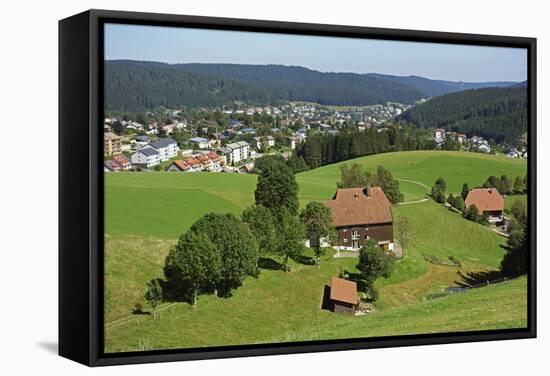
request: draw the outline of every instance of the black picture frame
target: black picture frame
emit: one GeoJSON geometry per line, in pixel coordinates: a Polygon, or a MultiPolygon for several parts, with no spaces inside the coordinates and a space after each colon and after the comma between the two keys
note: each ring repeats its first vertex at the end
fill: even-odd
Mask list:
{"type": "Polygon", "coordinates": [[[536,338],[536,82],[536,38],[468,34],[285,22],[98,10],[90,10],[59,21],[59,355],[90,366],[251,356],[437,344],[529,338],[536,338]],[[103,350],[103,183],[101,130],[103,115],[103,26],[106,23],[191,27],[209,29],[246,31],[407,41],[526,48],[528,56],[528,154],[529,265],[528,284],[528,327],[524,329],[494,330],[458,333],[444,333],[359,339],[298,342],[107,354],[103,350]]]}

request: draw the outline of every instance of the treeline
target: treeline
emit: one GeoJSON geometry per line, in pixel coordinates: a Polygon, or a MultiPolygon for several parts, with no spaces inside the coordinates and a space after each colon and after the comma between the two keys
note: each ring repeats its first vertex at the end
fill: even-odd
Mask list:
{"type": "Polygon", "coordinates": [[[431,150],[436,146],[430,137],[428,131],[405,126],[391,126],[384,129],[371,128],[364,131],[346,131],[335,135],[319,134],[314,134],[308,137],[305,142],[298,146],[295,152],[295,157],[302,159],[306,166],[310,169],[333,163],[373,154],[398,151],[421,150],[431,150]]]}
{"type": "Polygon", "coordinates": [[[341,179],[337,184],[337,188],[362,188],[370,186],[378,186],[383,190],[388,199],[392,204],[396,204],[404,200],[404,196],[400,190],[400,186],[398,181],[394,179],[392,173],[380,164],[374,172],[369,171],[363,168],[360,164],[355,163],[350,166],[346,164],[342,164],[340,167],[341,179]]]}
{"type": "Polygon", "coordinates": [[[434,98],[398,116],[397,120],[415,124],[419,127],[428,128],[439,128],[466,133],[470,137],[474,135],[481,136],[487,139],[492,139],[498,143],[505,142],[515,145],[521,137],[527,130],[527,91],[523,88],[484,88],[453,93],[434,98]]]}
{"type": "Polygon", "coordinates": [[[217,107],[239,101],[255,104],[264,104],[273,102],[272,96],[265,90],[238,81],[213,77],[198,73],[185,71],[169,64],[160,63],[129,61],[106,61],[104,67],[104,107],[106,111],[120,111],[141,112],[155,109],[159,107],[176,108],[182,105],[193,106],[217,107]]]}
{"type": "Polygon", "coordinates": [[[426,95],[412,87],[394,80],[390,80],[368,75],[349,73],[324,73],[301,67],[272,65],[200,64],[183,64],[173,65],[162,63],[125,60],[105,61],[104,67],[105,85],[105,109],[111,111],[137,111],[152,110],[160,106],[175,108],[182,105],[193,106],[214,107],[242,102],[253,105],[275,104],[279,101],[305,101],[318,103],[324,105],[365,105],[385,103],[389,101],[404,103],[412,103],[426,95]]]}
{"type": "Polygon", "coordinates": [[[321,72],[298,66],[226,64],[180,64],[176,66],[188,72],[195,72],[218,78],[243,82],[265,90],[278,100],[301,101],[314,102],[323,105],[358,105],[379,104],[391,101],[402,103],[412,103],[426,95],[413,87],[402,83],[397,80],[390,80],[379,76],[364,74],[328,72],[321,72]]]}

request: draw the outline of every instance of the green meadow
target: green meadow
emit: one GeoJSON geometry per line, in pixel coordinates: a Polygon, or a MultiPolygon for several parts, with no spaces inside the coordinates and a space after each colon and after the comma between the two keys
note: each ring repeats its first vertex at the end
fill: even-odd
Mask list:
{"type": "Polygon", "coordinates": [[[346,163],[359,163],[369,170],[374,171],[378,165],[382,165],[391,171],[394,176],[400,180],[400,185],[407,201],[422,199],[426,191],[422,186],[430,188],[438,177],[443,177],[447,183],[447,193],[460,193],[464,182],[468,183],[472,187],[482,185],[490,175],[500,176],[505,174],[514,180],[517,175],[523,177],[526,172],[526,161],[497,156],[475,153],[439,151],[412,151],[380,154],[358,158],[351,161],[342,162],[321,167],[298,175],[298,179],[303,197],[307,199],[319,199],[319,197],[330,197],[334,192],[339,176],[339,165],[346,163]]]}
{"type": "MultiPolygon", "coordinates": [[[[485,272],[497,269],[504,253],[505,239],[483,226],[465,220],[458,214],[429,200],[395,206],[392,214],[410,219],[412,239],[404,257],[397,262],[392,277],[376,281],[381,295],[373,307],[373,313],[358,317],[346,317],[320,309],[323,287],[343,271],[355,272],[356,258],[334,258],[330,251],[323,258],[320,268],[293,262],[291,274],[263,268],[258,278],[250,278],[229,298],[201,295],[196,311],[186,303],[163,303],[156,321],[148,315],[132,315],[132,307],[138,302],[148,309],[143,297],[146,281],[163,276],[162,267],[169,250],[192,223],[207,212],[231,212],[239,216],[245,206],[253,204],[256,176],[243,174],[175,173],[153,173],[124,173],[106,174],[105,185],[105,351],[111,352],[305,340],[521,327],[526,326],[526,287],[523,279],[430,300],[430,296],[458,283],[464,283],[463,275],[472,272],[485,272]],[[461,266],[449,265],[449,256],[459,259],[461,266]]],[[[524,176],[526,167],[525,162],[502,157],[460,152],[434,152],[391,153],[354,159],[371,170],[381,163],[400,179],[406,202],[421,200],[438,176],[446,178],[450,192],[459,193],[464,182],[473,186],[482,184],[489,175],[524,176]]],[[[302,205],[312,200],[327,200],[334,194],[339,176],[338,163],[297,175],[302,205]]]]}

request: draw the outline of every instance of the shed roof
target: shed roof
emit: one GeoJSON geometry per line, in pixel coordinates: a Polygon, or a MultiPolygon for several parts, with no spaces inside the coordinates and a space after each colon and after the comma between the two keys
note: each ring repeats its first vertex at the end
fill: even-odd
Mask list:
{"type": "Polygon", "coordinates": [[[333,277],[331,281],[331,286],[330,299],[345,303],[354,304],[354,305],[358,303],[357,290],[357,286],[356,282],[346,280],[341,278],[333,277]]]}

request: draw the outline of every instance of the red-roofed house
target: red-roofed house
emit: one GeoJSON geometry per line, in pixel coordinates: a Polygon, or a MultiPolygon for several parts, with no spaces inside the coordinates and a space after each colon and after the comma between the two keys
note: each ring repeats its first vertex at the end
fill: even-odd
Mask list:
{"type": "Polygon", "coordinates": [[[192,170],[195,171],[202,171],[202,164],[198,159],[191,157],[183,159],[185,160],[183,161],[190,166],[191,166],[192,170]]]}
{"type": "Polygon", "coordinates": [[[334,245],[339,249],[359,250],[367,240],[372,238],[376,240],[381,247],[385,250],[394,251],[393,230],[393,221],[391,209],[391,204],[380,187],[367,187],[365,188],[354,188],[338,189],[332,200],[325,201],[324,204],[331,210],[333,222],[338,234],[334,245]]]}
{"type": "Polygon", "coordinates": [[[220,172],[224,164],[221,156],[214,152],[209,152],[209,153],[205,155],[212,161],[212,171],[215,172],[220,172]]]}
{"type": "Polygon", "coordinates": [[[117,155],[113,157],[113,160],[118,163],[121,167],[122,170],[126,171],[131,169],[131,165],[130,161],[126,156],[122,155],[117,155]]]}
{"type": "Polygon", "coordinates": [[[488,222],[493,223],[503,221],[504,200],[498,191],[493,188],[479,188],[477,189],[472,189],[468,194],[465,201],[466,209],[472,205],[474,205],[478,210],[479,214],[485,216],[488,222]]]}
{"type": "Polygon", "coordinates": [[[181,160],[176,160],[171,163],[165,170],[166,171],[186,172],[191,172],[192,170],[191,166],[188,165],[185,161],[181,160]]]}

